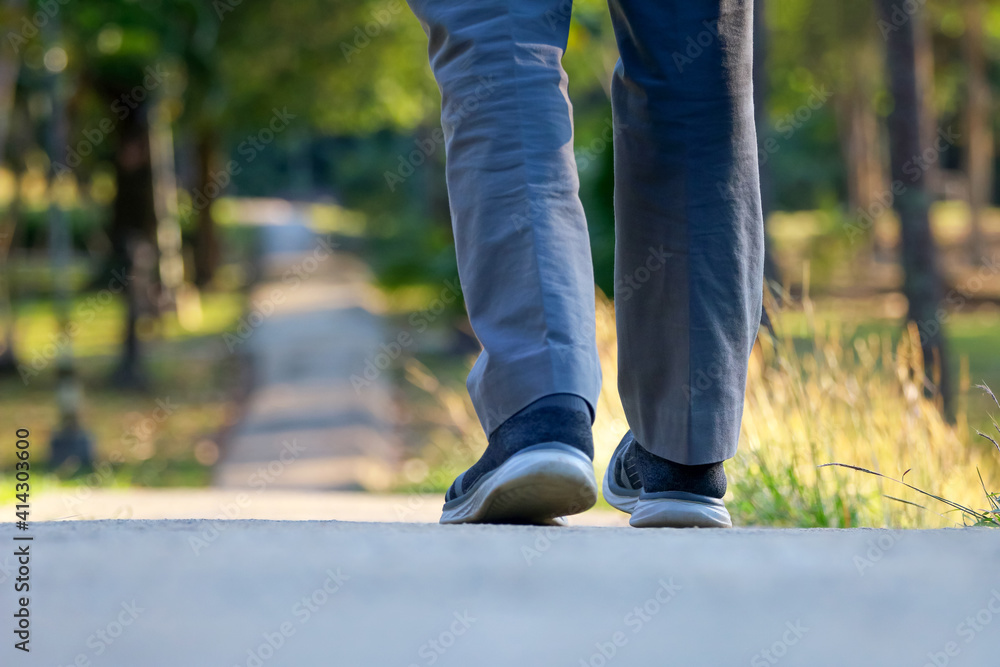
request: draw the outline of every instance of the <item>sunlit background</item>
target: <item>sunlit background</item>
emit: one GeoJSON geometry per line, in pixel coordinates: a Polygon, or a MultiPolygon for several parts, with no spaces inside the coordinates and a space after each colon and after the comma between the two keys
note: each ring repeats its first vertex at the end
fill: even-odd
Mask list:
{"type": "MultiPolygon", "coordinates": [[[[338,489],[435,497],[486,446],[463,383],[477,349],[458,291],[439,121],[440,97],[426,62],[426,36],[402,0],[91,0],[3,1],[0,39],[0,434],[31,429],[39,491],[83,496],[99,489],[273,485],[285,489],[338,489]],[[280,459],[286,431],[307,442],[306,466],[280,459]],[[270,477],[254,478],[254,465],[277,461],[270,477]]],[[[976,431],[997,435],[989,417],[1000,410],[980,384],[1000,390],[1000,195],[996,154],[1000,89],[1000,3],[981,0],[903,2],[886,14],[874,0],[757,0],[755,95],[768,246],[769,322],[753,355],[740,456],[729,465],[732,512],[737,523],[786,526],[949,525],[975,520],[900,484],[824,463],[860,465],[979,510],[991,507],[986,490],[1000,490],[996,449],[976,431]],[[891,139],[909,122],[920,127],[914,151],[893,155],[891,139]],[[892,81],[917,80],[917,105],[897,106],[892,81]],[[912,35],[914,59],[900,58],[899,35],[912,35]],[[892,205],[909,201],[903,227],[892,205]]],[[[626,427],[615,387],[612,174],[610,81],[617,54],[604,1],[576,0],[565,63],[574,107],[575,144],[599,293],[598,325],[606,380],[596,426],[598,473],[626,427]]],[[[3,447],[0,466],[11,477],[15,450],[3,447]]],[[[701,35],[693,35],[681,58],[697,56],[701,35]]]]}

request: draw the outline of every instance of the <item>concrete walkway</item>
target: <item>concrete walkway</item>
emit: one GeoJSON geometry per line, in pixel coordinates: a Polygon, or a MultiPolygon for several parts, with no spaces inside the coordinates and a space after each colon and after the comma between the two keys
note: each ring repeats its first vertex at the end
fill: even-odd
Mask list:
{"type": "MultiPolygon", "coordinates": [[[[103,665],[129,667],[319,665],[353,666],[632,665],[667,666],[801,665],[811,667],[938,665],[993,666],[1000,648],[1000,533],[980,529],[896,533],[870,530],[779,530],[685,531],[614,528],[546,528],[307,522],[102,521],[34,524],[31,530],[31,653],[27,657],[12,649],[13,565],[6,546],[0,612],[7,625],[0,661],[3,665],[103,665]]],[[[8,546],[16,532],[11,524],[1,524],[0,537],[8,546]]]]}
{"type": "Polygon", "coordinates": [[[245,414],[225,446],[216,469],[215,485],[226,488],[383,489],[390,485],[400,453],[393,429],[394,411],[388,379],[380,374],[358,388],[351,378],[363,372],[367,360],[376,360],[385,341],[379,296],[370,284],[371,276],[365,265],[352,256],[340,252],[308,228],[306,209],[284,201],[267,201],[245,205],[240,217],[260,226],[263,278],[251,296],[251,309],[236,334],[226,337],[231,351],[247,355],[252,366],[253,388],[245,414]]]}

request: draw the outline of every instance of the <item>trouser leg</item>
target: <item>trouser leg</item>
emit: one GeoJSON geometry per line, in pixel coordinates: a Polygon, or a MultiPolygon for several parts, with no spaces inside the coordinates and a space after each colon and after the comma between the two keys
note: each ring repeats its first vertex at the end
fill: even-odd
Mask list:
{"type": "Polygon", "coordinates": [[[595,407],[600,386],[600,371],[595,342],[593,270],[585,217],[579,199],[570,104],[561,60],[568,34],[570,3],[565,0],[410,0],[410,4],[428,34],[431,65],[442,94],[442,118],[447,156],[447,179],[460,276],[470,321],[484,349],[469,376],[468,387],[484,430],[489,434],[509,417],[539,397],[559,393],[577,394],[595,407]]]}
{"type": "Polygon", "coordinates": [[[621,57],[615,70],[612,89],[615,128],[616,308],[619,351],[619,388],[626,415],[637,441],[654,454],[682,464],[714,463],[732,457],[736,451],[744,398],[748,358],[760,320],[762,293],[763,226],[761,218],[752,95],[752,2],[731,0],[609,0],[621,57]]]}

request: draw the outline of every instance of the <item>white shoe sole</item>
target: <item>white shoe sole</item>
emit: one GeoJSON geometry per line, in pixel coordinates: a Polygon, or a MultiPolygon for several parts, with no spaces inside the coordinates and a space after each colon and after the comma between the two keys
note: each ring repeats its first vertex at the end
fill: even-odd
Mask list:
{"type": "Polygon", "coordinates": [[[732,528],[731,518],[725,507],[712,505],[686,500],[658,498],[650,499],[640,498],[634,505],[629,523],[634,527],[663,527],[686,528],[692,527],[709,528],[732,528]]]}
{"type": "Polygon", "coordinates": [[[556,449],[535,449],[512,456],[476,488],[449,508],[446,502],[440,521],[443,524],[475,523],[520,523],[547,524],[558,523],[557,518],[586,511],[597,502],[597,487],[592,464],[582,453],[578,455],[556,449]]]}

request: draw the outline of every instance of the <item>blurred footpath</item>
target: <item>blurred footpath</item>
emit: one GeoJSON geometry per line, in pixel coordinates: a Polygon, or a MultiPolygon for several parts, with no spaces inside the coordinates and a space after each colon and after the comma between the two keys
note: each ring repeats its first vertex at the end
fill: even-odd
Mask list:
{"type": "Polygon", "coordinates": [[[390,380],[379,373],[362,387],[352,386],[351,377],[365,361],[376,357],[386,340],[378,292],[370,285],[371,273],[358,258],[339,251],[335,242],[310,230],[307,207],[282,200],[242,200],[240,218],[260,227],[260,278],[252,292],[248,311],[236,331],[225,338],[230,351],[245,355],[251,367],[252,386],[243,417],[224,446],[213,484],[226,488],[325,490],[384,490],[391,485],[401,448],[395,434],[390,380]]]}

